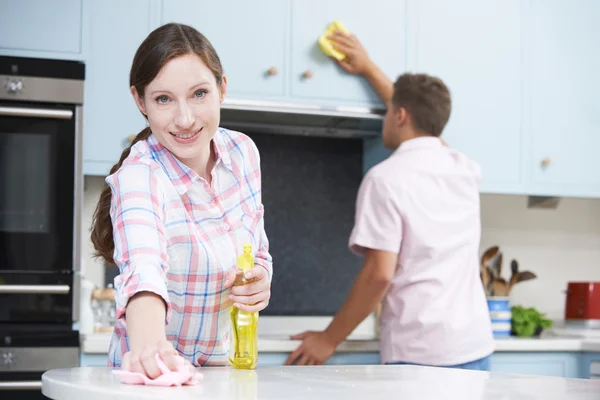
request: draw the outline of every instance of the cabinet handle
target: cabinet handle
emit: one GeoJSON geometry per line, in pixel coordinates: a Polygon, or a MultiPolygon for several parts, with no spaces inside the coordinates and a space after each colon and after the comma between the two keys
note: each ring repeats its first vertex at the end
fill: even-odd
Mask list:
{"type": "Polygon", "coordinates": [[[302,75],[303,78],[305,79],[309,79],[313,76],[313,72],[310,70],[306,70],[302,75]]]}
{"type": "Polygon", "coordinates": [[[53,295],[70,294],[70,289],[69,285],[0,285],[0,294],[55,294],[53,295]]]}
{"type": "Polygon", "coordinates": [[[13,107],[0,107],[0,116],[16,117],[37,118],[67,119],[72,119],[73,115],[73,111],[69,110],[47,109],[35,108],[13,107]]]}
{"type": "Polygon", "coordinates": [[[546,168],[550,166],[551,164],[551,159],[549,158],[544,158],[541,162],[542,167],[546,168]]]}
{"type": "Polygon", "coordinates": [[[273,66],[269,68],[266,73],[267,73],[268,76],[274,76],[278,74],[278,71],[276,67],[273,66]]]}
{"type": "Polygon", "coordinates": [[[41,389],[42,385],[42,381],[5,381],[0,383],[0,391],[12,391],[21,390],[28,391],[37,390],[41,389]]]}

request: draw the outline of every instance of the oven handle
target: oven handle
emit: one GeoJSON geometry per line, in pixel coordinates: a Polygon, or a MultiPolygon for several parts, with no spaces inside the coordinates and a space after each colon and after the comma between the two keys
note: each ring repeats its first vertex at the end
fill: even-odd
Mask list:
{"type": "Polygon", "coordinates": [[[37,390],[41,389],[42,385],[42,381],[9,381],[5,382],[0,382],[0,391],[17,390],[37,390]]]}
{"type": "Polygon", "coordinates": [[[69,110],[46,109],[38,108],[9,107],[0,107],[0,116],[28,117],[37,118],[67,119],[73,119],[73,111],[69,110]]]}
{"type": "Polygon", "coordinates": [[[70,289],[69,285],[0,285],[0,294],[70,294],[70,289]]]}

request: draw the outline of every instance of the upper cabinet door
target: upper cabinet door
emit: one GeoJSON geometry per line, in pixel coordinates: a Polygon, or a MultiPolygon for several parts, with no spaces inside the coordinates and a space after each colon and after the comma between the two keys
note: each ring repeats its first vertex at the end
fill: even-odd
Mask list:
{"type": "Polygon", "coordinates": [[[129,145],[127,137],[132,134],[136,134],[146,126],[146,122],[137,108],[129,90],[129,73],[136,50],[151,30],[151,2],[147,0],[129,0],[125,2],[118,0],[104,0],[100,2],[90,2],[92,16],[90,30],[90,55],[86,62],[86,72],[84,110],[84,173],[91,175],[105,175],[118,160],[124,148],[129,145]]]}
{"type": "Polygon", "coordinates": [[[192,26],[205,35],[215,48],[219,56],[228,80],[228,97],[282,97],[285,93],[285,78],[286,74],[285,53],[287,46],[286,23],[289,17],[289,2],[280,0],[244,1],[234,0],[163,0],[162,23],[176,22],[192,26]]]}
{"type": "Polygon", "coordinates": [[[406,62],[405,40],[406,24],[406,2],[401,0],[371,0],[366,2],[342,0],[292,0],[292,11],[291,96],[310,102],[319,103],[328,103],[336,105],[362,105],[383,108],[381,101],[365,80],[359,77],[347,74],[331,59],[321,52],[317,40],[331,22],[338,20],[361,41],[371,57],[383,70],[393,80],[405,70],[406,62]]]}
{"type": "Polygon", "coordinates": [[[410,54],[415,71],[434,75],[442,79],[449,88],[452,96],[452,110],[450,118],[442,137],[453,147],[465,153],[481,165],[483,177],[482,192],[519,192],[522,182],[522,145],[523,67],[523,17],[522,0],[485,1],[475,0],[456,0],[449,2],[434,0],[420,0],[415,3],[414,29],[415,45],[410,54]]]}
{"type": "Polygon", "coordinates": [[[80,53],[82,49],[82,0],[57,0],[53,1],[41,0],[1,0],[0,5],[0,48],[5,49],[22,50],[38,52],[80,53]]]}
{"type": "Polygon", "coordinates": [[[558,0],[535,0],[532,4],[531,22],[531,67],[528,79],[531,83],[531,129],[533,134],[532,177],[537,192],[567,195],[586,195],[600,196],[600,170],[598,152],[600,145],[600,29],[600,2],[593,0],[565,1],[558,0]]]}

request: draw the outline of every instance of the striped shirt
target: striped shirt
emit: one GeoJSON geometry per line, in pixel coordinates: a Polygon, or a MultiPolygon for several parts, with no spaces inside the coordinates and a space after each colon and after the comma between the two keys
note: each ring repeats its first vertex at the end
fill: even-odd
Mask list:
{"type": "Polygon", "coordinates": [[[212,174],[212,185],[175,158],[152,134],[147,140],[136,143],[118,171],[105,179],[112,192],[110,215],[112,220],[115,246],[114,259],[120,273],[115,279],[117,321],[110,345],[108,366],[120,366],[123,354],[129,350],[125,308],[130,297],[141,291],[153,292],[161,297],[167,305],[166,322],[166,335],[180,354],[196,365],[223,365],[227,363],[229,347],[229,311],[232,304],[223,286],[227,271],[236,265],[236,257],[242,253],[245,242],[252,244],[256,264],[264,267],[272,277],[272,260],[264,227],[259,153],[253,141],[242,133],[219,128],[212,142],[217,158],[212,174]]]}

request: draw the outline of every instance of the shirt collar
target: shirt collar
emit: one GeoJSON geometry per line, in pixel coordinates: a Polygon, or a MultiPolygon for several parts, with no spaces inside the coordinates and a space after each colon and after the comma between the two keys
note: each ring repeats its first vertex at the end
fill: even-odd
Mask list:
{"type": "MultiPolygon", "coordinates": [[[[201,178],[198,174],[179,160],[165,147],[157,140],[154,134],[151,134],[147,140],[148,145],[153,159],[161,165],[167,176],[179,194],[183,195],[201,178]]],[[[214,146],[215,153],[217,158],[215,165],[215,169],[219,163],[223,163],[225,167],[231,170],[231,161],[226,143],[221,129],[218,129],[210,144],[214,146]]]]}
{"type": "Polygon", "coordinates": [[[443,145],[439,137],[426,136],[424,137],[419,137],[408,140],[404,142],[395,150],[393,154],[397,154],[409,151],[420,149],[429,149],[442,147],[443,145]]]}

